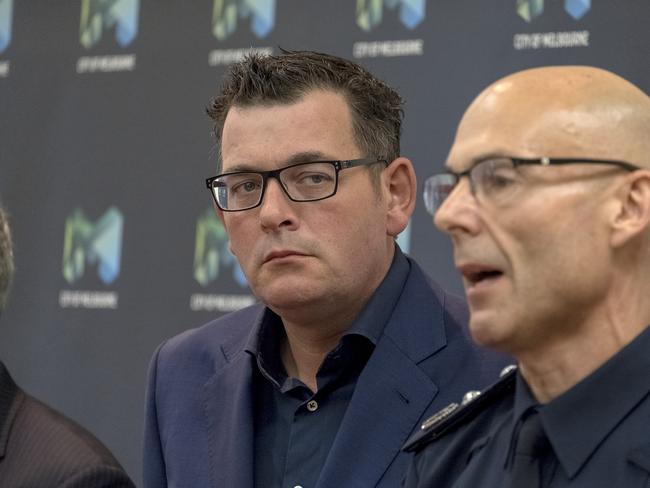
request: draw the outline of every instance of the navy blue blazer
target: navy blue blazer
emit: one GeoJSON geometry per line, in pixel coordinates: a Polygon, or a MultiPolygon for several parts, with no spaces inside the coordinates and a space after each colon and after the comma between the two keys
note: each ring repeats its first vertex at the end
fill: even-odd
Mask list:
{"type": "MultiPolygon", "coordinates": [[[[404,289],[379,341],[360,377],[316,486],[308,488],[395,487],[401,484],[411,456],[400,451],[402,445],[424,420],[471,389],[480,389],[491,382],[505,363],[504,358],[474,346],[466,332],[467,310],[462,300],[446,293],[426,277],[420,267],[411,260],[411,267],[404,289]]],[[[252,378],[254,358],[242,350],[264,309],[262,305],[254,305],[211,322],[200,328],[187,331],[162,344],[152,357],[146,400],[143,473],[145,488],[194,487],[252,488],[254,475],[252,378]]]]}

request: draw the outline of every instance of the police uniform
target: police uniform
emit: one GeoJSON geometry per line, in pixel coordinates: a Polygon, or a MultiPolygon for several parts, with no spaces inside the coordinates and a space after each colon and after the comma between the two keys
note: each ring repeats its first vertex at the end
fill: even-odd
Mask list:
{"type": "Polygon", "coordinates": [[[516,452],[521,444],[526,420],[534,412],[548,448],[533,459],[539,466],[540,480],[516,485],[526,487],[650,488],[650,326],[639,336],[587,377],[560,396],[543,405],[537,403],[523,378],[516,369],[506,372],[499,381],[480,394],[472,394],[463,402],[451,405],[424,423],[421,430],[408,441],[404,449],[416,453],[404,483],[404,487],[461,488],[513,488],[516,452]]]}

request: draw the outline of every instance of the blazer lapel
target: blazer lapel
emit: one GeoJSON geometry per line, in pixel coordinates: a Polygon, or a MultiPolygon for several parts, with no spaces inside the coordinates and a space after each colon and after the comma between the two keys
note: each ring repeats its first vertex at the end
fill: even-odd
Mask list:
{"type": "Polygon", "coordinates": [[[253,433],[252,374],[252,357],[240,350],[232,360],[205,384],[203,399],[206,429],[208,436],[208,452],[211,478],[217,487],[231,487],[252,488],[254,472],[253,433]]]}
{"type": "Polygon", "coordinates": [[[424,414],[438,392],[438,388],[427,374],[416,365],[446,345],[441,305],[417,268],[412,263],[412,269],[399,302],[382,336],[359,379],[353,396],[320,477],[317,488],[326,488],[334,486],[368,488],[376,485],[399,453],[400,449],[424,414]]]}

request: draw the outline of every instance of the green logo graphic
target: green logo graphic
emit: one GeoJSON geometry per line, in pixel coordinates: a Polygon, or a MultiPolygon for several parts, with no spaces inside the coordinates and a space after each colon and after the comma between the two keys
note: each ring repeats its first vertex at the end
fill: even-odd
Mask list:
{"type": "Polygon", "coordinates": [[[519,16],[523,18],[527,22],[531,22],[535,18],[542,14],[544,9],[544,0],[517,0],[516,9],[519,16]]]}
{"type": "Polygon", "coordinates": [[[103,283],[109,284],[115,281],[119,276],[122,244],[123,224],[123,216],[117,208],[111,207],[94,223],[88,220],[81,209],[75,209],[65,221],[63,264],[63,276],[67,282],[74,283],[84,275],[86,265],[97,266],[99,277],[103,283]]]}
{"type": "Polygon", "coordinates": [[[136,37],[138,32],[138,20],[140,0],[82,0],[81,9],[80,34],[80,42],[88,50],[101,39],[104,29],[115,28],[115,38],[119,45],[124,47],[131,43],[136,37]]]}
{"type": "MultiPolygon", "coordinates": [[[[542,14],[544,10],[544,0],[516,0],[516,9],[519,16],[529,23],[531,22],[542,14]]],[[[591,0],[564,0],[564,9],[570,16],[576,20],[581,19],[591,8],[591,0]]]]}
{"type": "Polygon", "coordinates": [[[399,8],[399,18],[402,24],[409,29],[414,29],[424,20],[425,16],[426,3],[425,0],[357,0],[356,17],[358,26],[365,31],[369,31],[381,24],[383,15],[384,7],[393,10],[399,8]]]}
{"type": "Polygon", "coordinates": [[[259,38],[263,38],[267,36],[273,28],[275,23],[275,12],[276,0],[214,0],[212,23],[212,30],[213,34],[217,39],[222,40],[227,38],[236,31],[238,19],[245,19],[250,18],[250,23],[251,31],[259,38]]]}
{"type": "Polygon", "coordinates": [[[197,219],[194,261],[194,277],[202,286],[206,286],[217,279],[222,268],[232,268],[232,278],[243,288],[247,287],[247,281],[236,259],[230,251],[228,246],[229,240],[223,225],[216,215],[213,209],[208,209],[197,219]]]}

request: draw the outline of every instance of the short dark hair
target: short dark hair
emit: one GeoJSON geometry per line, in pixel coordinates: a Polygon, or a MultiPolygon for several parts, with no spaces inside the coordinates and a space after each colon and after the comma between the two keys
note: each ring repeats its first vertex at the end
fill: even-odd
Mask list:
{"type": "Polygon", "coordinates": [[[13,277],[14,265],[11,234],[6,214],[2,207],[0,207],[0,313],[4,309],[10,285],[13,277]]]}
{"type": "MultiPolygon", "coordinates": [[[[214,122],[213,131],[217,144],[219,172],[221,171],[221,142],[224,123],[229,110],[233,107],[270,106],[280,104],[292,104],[298,102],[308,93],[315,90],[329,90],[344,96],[350,107],[355,140],[365,157],[375,157],[386,159],[389,163],[400,156],[400,138],[403,115],[403,101],[400,95],[392,88],[359,65],[348,60],[327,54],[309,51],[283,51],[278,55],[251,54],[230,67],[219,93],[209,104],[207,112],[214,122]]],[[[369,167],[383,169],[379,164],[369,167]]]]}

